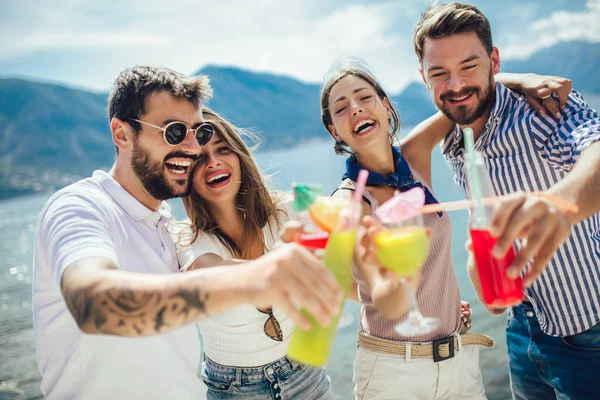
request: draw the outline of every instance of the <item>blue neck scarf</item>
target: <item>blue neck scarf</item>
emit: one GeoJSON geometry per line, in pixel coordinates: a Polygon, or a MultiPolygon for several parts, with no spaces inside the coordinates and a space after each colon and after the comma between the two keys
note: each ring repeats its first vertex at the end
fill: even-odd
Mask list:
{"type": "MultiPolygon", "coordinates": [[[[395,167],[394,173],[387,177],[383,175],[369,171],[367,182],[367,186],[389,186],[397,188],[401,193],[415,187],[419,187],[423,189],[425,193],[425,204],[436,204],[438,202],[429,189],[420,182],[415,181],[410,168],[407,162],[402,156],[399,147],[392,146],[392,150],[395,167]]],[[[361,167],[358,163],[355,156],[349,156],[346,161],[346,170],[341,180],[349,179],[356,181],[361,167]]],[[[442,212],[438,212],[438,216],[442,216],[442,212]]]]}

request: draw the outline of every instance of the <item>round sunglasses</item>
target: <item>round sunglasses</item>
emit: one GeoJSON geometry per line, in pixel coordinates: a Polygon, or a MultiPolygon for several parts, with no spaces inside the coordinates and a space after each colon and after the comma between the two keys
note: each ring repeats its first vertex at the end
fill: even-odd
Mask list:
{"type": "Polygon", "coordinates": [[[190,131],[194,132],[199,145],[203,146],[209,143],[213,136],[215,130],[212,124],[205,122],[194,129],[189,129],[185,123],[177,121],[167,124],[164,128],[147,122],[132,118],[130,119],[142,124],[147,125],[162,131],[165,142],[171,146],[175,146],[183,142],[187,135],[190,131]]]}
{"type": "Polygon", "coordinates": [[[266,336],[275,341],[283,341],[283,333],[280,325],[275,316],[273,315],[272,308],[266,310],[262,310],[257,308],[258,311],[269,316],[265,322],[263,329],[266,336]]]}

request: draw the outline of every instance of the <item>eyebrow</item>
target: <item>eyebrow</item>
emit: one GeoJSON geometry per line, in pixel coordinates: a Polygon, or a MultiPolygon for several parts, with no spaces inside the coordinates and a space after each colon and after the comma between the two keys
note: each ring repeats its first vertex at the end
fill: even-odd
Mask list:
{"type": "MultiPolygon", "coordinates": [[[[481,59],[482,58],[478,55],[472,55],[460,62],[460,64],[469,63],[467,62],[473,61],[477,59],[481,59]]],[[[444,69],[444,67],[442,66],[430,66],[427,71],[430,72],[437,70],[444,69]]]]}
{"type": "Polygon", "coordinates": [[[170,119],[166,119],[168,120],[164,120],[161,124],[163,127],[169,124],[169,123],[176,122],[182,122],[182,121],[170,119]]]}
{"type": "MultiPolygon", "coordinates": [[[[369,88],[367,87],[361,87],[356,89],[351,93],[355,94],[363,90],[367,90],[369,88]]],[[[341,96],[335,100],[332,104],[334,104],[338,102],[346,99],[346,97],[345,96],[341,96]]]]}

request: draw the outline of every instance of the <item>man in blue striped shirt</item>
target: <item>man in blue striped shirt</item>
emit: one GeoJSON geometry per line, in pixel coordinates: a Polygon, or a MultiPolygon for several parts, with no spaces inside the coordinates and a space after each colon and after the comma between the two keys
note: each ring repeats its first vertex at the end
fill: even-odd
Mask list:
{"type": "Polygon", "coordinates": [[[498,207],[492,219],[492,234],[499,239],[491,254],[501,257],[517,238],[518,256],[507,274],[514,279],[523,271],[526,301],[510,310],[507,334],[512,390],[516,399],[600,398],[600,213],[600,119],[577,92],[571,92],[558,115],[539,115],[527,103],[523,95],[495,82],[494,76],[501,69],[498,49],[493,46],[489,22],[475,6],[454,3],[432,7],[425,12],[415,28],[414,46],[421,65],[421,73],[436,105],[456,125],[443,142],[443,154],[454,172],[456,181],[467,195],[463,128],[473,128],[476,151],[481,152],[496,195],[509,195],[498,207]],[[523,193],[544,191],[579,206],[578,213],[568,213],[543,199],[523,193]]]}

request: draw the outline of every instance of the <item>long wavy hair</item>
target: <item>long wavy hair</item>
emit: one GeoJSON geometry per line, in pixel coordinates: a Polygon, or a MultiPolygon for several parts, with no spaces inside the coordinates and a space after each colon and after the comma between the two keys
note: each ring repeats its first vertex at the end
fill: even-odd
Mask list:
{"type": "MultiPolygon", "coordinates": [[[[386,93],[377,79],[368,63],[364,59],[355,56],[345,58],[336,60],[325,75],[325,81],[322,88],[320,96],[321,114],[321,120],[324,127],[329,133],[329,126],[333,124],[330,109],[329,96],[333,87],[343,78],[347,76],[354,76],[363,80],[372,86],[382,102],[386,97],[390,104],[390,109],[392,116],[390,119],[390,132],[388,133],[391,145],[398,140],[397,136],[401,125],[401,120],[400,115],[396,106],[392,100],[386,93]]],[[[334,152],[339,155],[350,154],[354,154],[347,144],[343,141],[338,142],[336,141],[334,145],[334,152]]]]}
{"type": "Polygon", "coordinates": [[[241,184],[235,200],[236,208],[243,220],[243,234],[242,245],[238,246],[233,240],[220,230],[218,223],[211,214],[208,203],[192,188],[191,194],[182,198],[183,204],[189,219],[193,234],[190,243],[179,243],[183,245],[188,245],[194,242],[201,232],[214,234],[231,252],[236,258],[249,259],[251,254],[253,239],[258,238],[265,250],[265,242],[262,229],[268,225],[271,235],[275,234],[280,227],[286,212],[281,206],[279,196],[275,193],[270,194],[265,183],[265,178],[261,173],[252,155],[251,151],[242,138],[245,137],[256,140],[256,136],[249,131],[234,126],[218,114],[207,107],[202,107],[203,118],[214,126],[216,132],[229,147],[239,158],[241,170],[241,184]]]}

